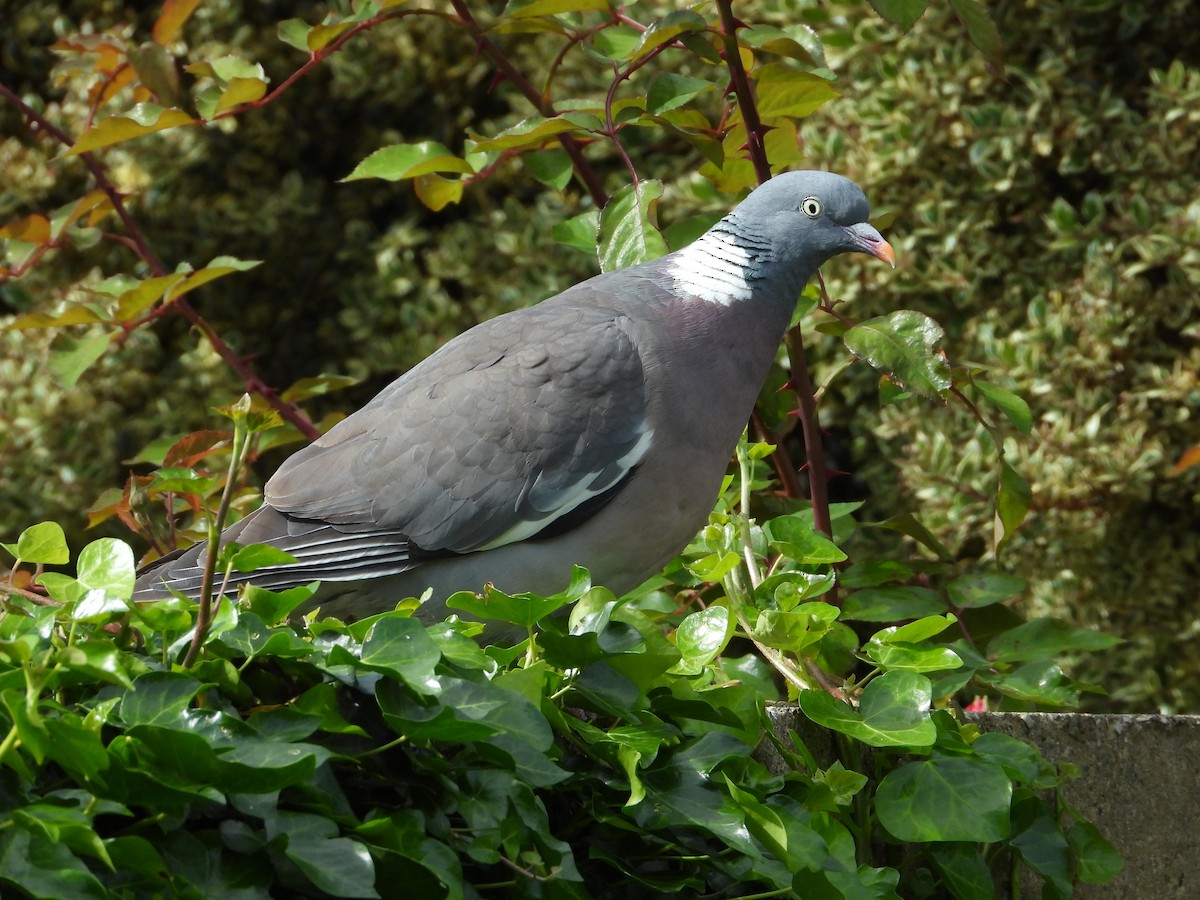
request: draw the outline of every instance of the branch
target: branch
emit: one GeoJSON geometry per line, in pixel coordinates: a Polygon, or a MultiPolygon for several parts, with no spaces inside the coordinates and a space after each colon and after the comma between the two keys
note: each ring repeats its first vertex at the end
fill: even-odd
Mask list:
{"type": "MultiPolygon", "coordinates": [[[[310,442],[319,437],[319,431],[305,413],[297,405],[280,401],[277,390],[266,385],[254,372],[244,358],[238,356],[186,300],[180,299],[172,305],[204,334],[218,353],[244,381],[247,387],[259,394],[287,421],[294,425],[310,442]]],[[[106,195],[125,228],[127,243],[157,277],[167,274],[168,270],[150,247],[124,201],[124,197],[107,176],[105,168],[90,151],[79,155],[97,185],[106,195]]],[[[26,104],[5,85],[0,84],[0,94],[18,109],[37,128],[66,146],[71,146],[74,142],[68,134],[26,104]]]]}
{"type": "MultiPolygon", "coordinates": [[[[496,66],[504,77],[546,118],[553,118],[557,113],[549,97],[539,92],[482,29],[466,5],[465,0],[451,0],[452,5],[463,27],[471,34],[477,46],[496,66]]],[[[598,175],[584,157],[580,143],[570,135],[558,135],[558,140],[572,162],[574,170],[583,183],[597,208],[602,209],[608,203],[608,196],[598,175]]]]}
{"type": "Polygon", "coordinates": [[[737,28],[745,26],[733,16],[731,0],[717,0],[721,21],[721,34],[724,45],[723,57],[730,75],[730,88],[736,95],[747,133],[746,149],[755,171],[758,182],[762,184],[771,178],[770,166],[765,152],[764,137],[767,129],[763,125],[759,116],[752,86],[742,63],[736,33],[737,28]]]}

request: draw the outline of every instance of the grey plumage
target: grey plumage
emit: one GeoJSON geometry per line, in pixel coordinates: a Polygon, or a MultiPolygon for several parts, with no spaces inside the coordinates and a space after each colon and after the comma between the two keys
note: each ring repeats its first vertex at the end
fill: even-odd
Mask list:
{"type": "MultiPolygon", "coordinates": [[[[735,444],[750,414],[802,287],[821,264],[837,253],[859,251],[895,263],[891,248],[869,224],[867,199],[852,182],[825,172],[782,174],[755,191],[694,244],[658,260],[592,278],[532,307],[484,322],[450,341],[317,441],[290,457],[267,483],[263,506],[224,532],[221,540],[273,544],[298,560],[233,578],[276,589],[321,580],[317,601],[328,614],[351,618],[372,614],[432,588],[432,598],[421,611],[431,620],[442,615],[447,594],[492,582],[504,590],[549,593],[565,586],[574,562],[589,567],[596,582],[627,592],[669,561],[704,524],[735,444]]],[[[204,557],[199,545],[151,567],[138,578],[135,600],[199,592],[204,557]]]]}

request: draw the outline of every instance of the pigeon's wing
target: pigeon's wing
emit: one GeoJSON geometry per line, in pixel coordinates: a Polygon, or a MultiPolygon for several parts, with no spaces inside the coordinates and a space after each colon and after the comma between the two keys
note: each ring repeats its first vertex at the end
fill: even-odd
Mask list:
{"type": "Polygon", "coordinates": [[[406,561],[478,551],[572,527],[611,497],[648,451],[653,436],[647,425],[645,374],[629,319],[602,306],[540,306],[482,324],[451,341],[309,447],[290,457],[266,485],[266,503],[289,521],[289,533],[270,542],[297,556],[297,564],[278,568],[330,580],[375,576],[406,561]]]}

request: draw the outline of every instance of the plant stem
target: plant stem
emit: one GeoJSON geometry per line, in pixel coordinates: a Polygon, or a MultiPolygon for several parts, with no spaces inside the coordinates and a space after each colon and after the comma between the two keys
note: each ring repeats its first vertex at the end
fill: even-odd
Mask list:
{"type": "MultiPolygon", "coordinates": [[[[496,66],[504,77],[546,118],[554,117],[557,113],[549,97],[539,92],[481,28],[464,0],[451,0],[451,4],[463,27],[469,32],[479,48],[496,66]]],[[[571,160],[574,170],[584,185],[597,208],[602,210],[608,201],[608,196],[598,175],[583,156],[581,145],[570,134],[558,135],[559,142],[571,160]]]]}
{"type": "MultiPolygon", "coordinates": [[[[199,329],[222,358],[243,380],[247,389],[259,394],[287,421],[291,423],[311,442],[319,436],[319,431],[305,413],[294,404],[281,400],[278,391],[266,385],[255,373],[245,358],[238,355],[229,346],[186,300],[181,298],[170,305],[199,329]]],[[[155,276],[167,275],[167,269],[151,248],[126,205],[123,196],[108,177],[105,168],[91,152],[84,152],[78,156],[87,168],[96,184],[107,196],[126,231],[125,241],[147,265],[155,276]]],[[[75,143],[68,134],[26,104],[15,93],[0,83],[0,94],[18,109],[37,128],[67,147],[75,143]]]]}
{"type": "MultiPolygon", "coordinates": [[[[215,569],[220,547],[220,538],[232,499],[248,436],[247,423],[243,417],[234,418],[234,431],[229,468],[216,516],[210,519],[204,569],[195,630],[192,641],[182,663],[184,668],[190,668],[196,661],[211,624],[214,602],[212,598],[215,575],[215,569]]],[[[219,604],[224,595],[224,583],[222,591],[217,597],[215,603],[219,604]]],[[[248,395],[243,398],[248,403],[248,395]]]]}
{"type": "Polygon", "coordinates": [[[798,327],[789,331],[785,339],[790,362],[793,388],[799,403],[798,415],[802,430],[807,455],[806,466],[809,477],[809,489],[815,529],[827,535],[832,535],[827,486],[828,476],[820,434],[819,416],[801,332],[798,327]]]}

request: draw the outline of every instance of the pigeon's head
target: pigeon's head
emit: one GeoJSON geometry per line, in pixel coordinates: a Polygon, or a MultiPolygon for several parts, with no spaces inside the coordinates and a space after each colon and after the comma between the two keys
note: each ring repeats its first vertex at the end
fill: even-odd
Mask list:
{"type": "Polygon", "coordinates": [[[798,171],[778,175],[756,189],[733,211],[732,217],[759,245],[766,243],[767,258],[807,277],[831,257],[846,252],[867,253],[895,266],[895,252],[878,231],[868,223],[870,206],[861,189],[853,182],[839,175],[818,171],[798,171]]]}

